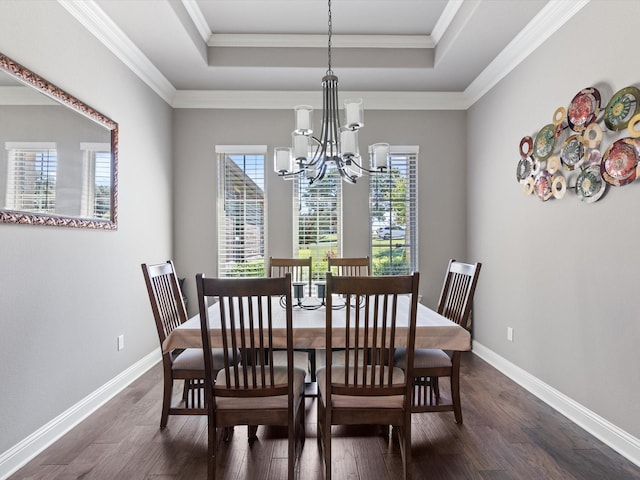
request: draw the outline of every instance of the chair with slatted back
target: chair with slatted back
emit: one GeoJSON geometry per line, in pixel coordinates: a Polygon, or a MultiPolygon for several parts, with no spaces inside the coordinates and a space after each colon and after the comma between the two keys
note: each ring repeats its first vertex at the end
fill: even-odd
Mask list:
{"type": "Polygon", "coordinates": [[[332,272],[333,274],[343,276],[366,276],[370,275],[370,260],[369,256],[364,257],[355,257],[349,258],[345,257],[339,258],[328,257],[328,266],[327,270],[332,272]]]}
{"type": "Polygon", "coordinates": [[[395,350],[401,346],[405,347],[411,360],[415,339],[419,275],[384,277],[361,276],[357,277],[334,276],[327,272],[326,332],[327,366],[318,370],[318,440],[323,456],[325,468],[325,479],[331,480],[331,443],[332,425],[393,425],[396,429],[403,459],[404,478],[411,478],[411,411],[412,373],[410,368],[406,373],[394,364],[395,350]],[[333,348],[338,346],[345,349],[346,361],[337,365],[332,362],[333,348]],[[344,330],[345,345],[333,345],[334,333],[344,330]],[[410,297],[409,307],[399,309],[398,305],[408,293],[410,297]],[[333,309],[335,303],[341,302],[339,295],[344,295],[346,306],[342,309],[333,309]],[[376,353],[372,355],[360,355],[362,351],[376,353]],[[397,329],[398,323],[407,327],[397,329]]]}
{"type": "MultiPolygon", "coordinates": [[[[277,258],[269,257],[268,277],[281,277],[288,273],[290,274],[292,283],[306,284],[306,291],[303,295],[311,296],[312,288],[312,257],[304,258],[277,258]]],[[[296,360],[296,365],[304,365],[309,374],[310,382],[315,382],[316,360],[316,353],[314,349],[298,349],[295,354],[296,360]]],[[[281,354],[275,354],[275,360],[277,364],[282,363],[283,357],[281,354]]],[[[297,302],[303,299],[293,299],[297,302]]]]}
{"type": "Polygon", "coordinates": [[[286,426],[288,434],[288,478],[293,478],[305,439],[305,406],[304,383],[306,372],[293,366],[293,334],[290,274],[274,278],[206,278],[200,273],[196,278],[201,325],[202,341],[205,353],[211,351],[211,326],[216,325],[215,333],[222,344],[224,355],[223,367],[218,373],[212,365],[212,356],[205,354],[205,386],[208,415],[208,479],[215,479],[217,450],[216,429],[231,427],[235,425],[267,425],[286,426]],[[287,365],[275,366],[272,358],[274,347],[273,329],[276,309],[281,310],[279,302],[281,298],[285,299],[287,365]],[[218,301],[209,308],[209,301],[214,297],[218,301]]]}
{"type": "MultiPolygon", "coordinates": [[[[162,430],[166,427],[169,415],[202,415],[206,414],[202,392],[204,377],[204,362],[202,349],[196,348],[190,348],[182,350],[176,350],[162,354],[164,378],[163,402],[160,426],[162,430]],[[177,379],[184,379],[183,402],[182,406],[172,406],[173,382],[177,379]]],[[[187,320],[186,310],[175,269],[171,260],[164,263],[152,265],[141,264],[154,317],[161,349],[167,336],[178,326],[187,320]]],[[[216,354],[217,363],[221,360],[221,356],[216,354]]]]}
{"type": "MultiPolygon", "coordinates": [[[[456,423],[462,423],[462,417],[459,381],[461,351],[446,352],[438,349],[417,349],[414,353],[413,365],[414,385],[414,390],[412,411],[416,413],[423,412],[432,412],[453,411],[456,423]],[[450,377],[451,403],[440,404],[439,377],[450,377]]],[[[469,264],[460,262],[451,259],[448,264],[438,305],[437,312],[454,322],[466,328],[469,320],[474,296],[482,263],[469,264]]],[[[405,368],[408,359],[405,351],[397,351],[396,356],[397,364],[405,368]]]]}
{"type": "MultiPolygon", "coordinates": [[[[370,276],[370,259],[367,255],[366,257],[329,257],[327,260],[327,268],[333,275],[346,276],[370,276]]],[[[344,351],[338,351],[334,350],[332,360],[333,364],[340,363],[344,363],[345,360],[344,351]]],[[[325,365],[325,360],[324,349],[317,351],[317,360],[318,366],[325,365]]]]}

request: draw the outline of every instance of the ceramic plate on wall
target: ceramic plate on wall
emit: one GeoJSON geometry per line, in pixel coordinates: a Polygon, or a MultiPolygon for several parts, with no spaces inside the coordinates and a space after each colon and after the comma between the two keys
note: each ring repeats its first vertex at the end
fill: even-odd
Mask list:
{"type": "Polygon", "coordinates": [[[555,146],[556,138],[556,125],[548,124],[543,127],[538,133],[535,138],[534,147],[534,156],[540,160],[546,160],[552,153],[555,146]]]}
{"type": "Polygon", "coordinates": [[[600,110],[600,105],[601,97],[599,91],[594,87],[582,89],[572,100],[567,111],[567,122],[570,128],[576,132],[582,132],[591,123],[596,120],[600,110]]]}
{"type": "Polygon", "coordinates": [[[536,176],[534,184],[534,193],[541,201],[545,201],[552,197],[553,192],[552,189],[552,179],[550,174],[545,170],[543,170],[536,176]]]}
{"type": "Polygon", "coordinates": [[[605,125],[611,130],[618,131],[626,128],[631,118],[635,115],[640,112],[640,90],[635,87],[631,86],[622,89],[615,93],[610,100],[605,108],[604,117],[605,125]]]}
{"type": "Polygon", "coordinates": [[[524,183],[528,177],[532,176],[533,166],[532,162],[530,158],[521,158],[519,162],[518,162],[516,175],[518,183],[524,183]]]}
{"type": "Polygon", "coordinates": [[[580,200],[586,203],[592,203],[596,201],[601,197],[605,190],[606,184],[602,178],[599,165],[589,165],[581,171],[576,180],[576,194],[580,200]]]}
{"type": "Polygon", "coordinates": [[[580,166],[585,161],[585,148],[580,135],[571,135],[564,143],[561,149],[560,157],[563,167],[568,170],[573,170],[580,166]]]}
{"type": "Polygon", "coordinates": [[[601,172],[602,176],[607,183],[614,186],[620,186],[625,185],[634,181],[637,175],[640,147],[640,139],[632,138],[622,138],[613,143],[605,152],[602,158],[601,167],[601,172]]]}

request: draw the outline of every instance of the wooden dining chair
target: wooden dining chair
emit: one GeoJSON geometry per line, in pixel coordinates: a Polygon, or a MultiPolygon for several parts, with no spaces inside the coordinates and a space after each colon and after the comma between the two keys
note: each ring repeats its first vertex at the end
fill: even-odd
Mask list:
{"type": "Polygon", "coordinates": [[[412,373],[410,368],[406,373],[394,364],[396,347],[405,346],[411,361],[415,338],[419,275],[384,277],[355,277],[335,276],[327,272],[327,292],[326,325],[327,366],[318,370],[317,374],[319,390],[318,401],[318,442],[323,455],[326,479],[331,480],[332,453],[331,444],[331,425],[393,425],[398,433],[403,463],[404,479],[411,478],[411,413],[412,373]],[[345,349],[346,362],[337,365],[332,362],[333,336],[342,329],[346,344],[337,346],[345,349]],[[398,297],[407,294],[411,295],[411,306],[403,311],[398,311],[398,297]],[[346,308],[333,310],[333,295],[345,295],[346,308]],[[374,355],[361,355],[361,352],[374,352],[374,355]],[[408,326],[399,328],[398,322],[408,326]],[[353,362],[349,357],[354,354],[353,362]]]}
{"type": "Polygon", "coordinates": [[[329,257],[327,260],[328,266],[327,270],[331,272],[335,275],[346,276],[366,276],[370,275],[370,260],[369,255],[365,257],[335,257],[337,258],[329,257]]]}
{"type": "MultiPolygon", "coordinates": [[[[291,275],[291,282],[306,283],[306,295],[311,295],[313,278],[312,271],[312,257],[304,258],[277,258],[269,257],[268,273],[267,277],[282,277],[288,273],[291,275]]],[[[295,353],[295,363],[298,367],[304,365],[308,373],[310,383],[315,382],[316,360],[316,353],[315,349],[297,349],[295,353]]],[[[274,358],[276,364],[282,364],[283,356],[277,352],[274,358]]]]}
{"type": "MultiPolygon", "coordinates": [[[[204,385],[204,358],[201,348],[188,348],[181,350],[173,350],[162,355],[164,379],[163,402],[160,425],[161,430],[166,427],[169,415],[183,415],[206,414],[202,389],[204,385]],[[172,396],[174,380],[184,380],[182,406],[172,406],[172,396]]],[[[187,316],[183,298],[174,266],[170,260],[165,263],[150,265],[144,264],[141,265],[156,326],[161,349],[166,338],[173,330],[187,320],[187,316]]],[[[216,365],[220,365],[221,358],[221,351],[215,351],[216,365]]]]}
{"type": "Polygon", "coordinates": [[[200,273],[196,277],[203,347],[205,352],[211,351],[211,327],[215,324],[218,337],[224,352],[223,369],[216,371],[212,356],[205,353],[205,386],[208,421],[208,479],[215,479],[217,450],[216,429],[238,425],[269,425],[286,426],[288,434],[288,479],[294,478],[305,437],[305,406],[304,383],[306,372],[293,366],[293,335],[290,273],[278,278],[206,278],[200,273]],[[274,309],[281,309],[279,302],[282,296],[285,300],[287,365],[275,366],[272,357],[275,346],[272,330],[274,325],[274,309]],[[218,302],[210,307],[207,302],[215,296],[218,302]]]}
{"type": "MultiPolygon", "coordinates": [[[[463,423],[461,406],[459,381],[460,375],[460,360],[461,352],[457,351],[447,352],[437,349],[415,349],[413,363],[414,388],[412,413],[453,411],[457,423],[463,423]],[[441,404],[438,377],[450,377],[451,403],[441,404]]],[[[477,283],[482,264],[480,262],[473,264],[462,263],[451,259],[448,264],[438,305],[437,312],[452,321],[466,328],[469,319],[477,283]]],[[[396,354],[396,363],[404,369],[410,360],[406,350],[398,350],[396,354]]]]}

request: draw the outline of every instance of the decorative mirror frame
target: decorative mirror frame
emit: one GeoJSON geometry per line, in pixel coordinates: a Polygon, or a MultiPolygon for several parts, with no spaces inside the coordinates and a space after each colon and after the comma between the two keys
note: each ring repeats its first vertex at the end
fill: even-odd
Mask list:
{"type": "Polygon", "coordinates": [[[53,99],[83,115],[103,126],[111,131],[111,217],[107,220],[103,219],[76,217],[51,214],[34,213],[11,210],[0,210],[0,223],[9,223],[58,226],[95,229],[116,230],[117,226],[118,156],[118,124],[112,120],[20,64],[0,53],[0,70],[5,72],[53,99]]]}

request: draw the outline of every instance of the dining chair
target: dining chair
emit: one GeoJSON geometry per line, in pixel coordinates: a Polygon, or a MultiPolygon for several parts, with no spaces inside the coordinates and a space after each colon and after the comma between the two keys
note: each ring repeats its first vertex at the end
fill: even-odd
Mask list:
{"type": "MultiPolygon", "coordinates": [[[[312,271],[312,257],[304,258],[277,258],[269,257],[268,272],[268,277],[281,277],[288,273],[290,274],[292,283],[302,283],[306,284],[306,295],[311,295],[313,278],[312,271]]],[[[296,365],[305,365],[311,383],[315,382],[316,360],[316,353],[315,349],[297,349],[294,355],[296,365]]],[[[283,364],[283,356],[277,352],[273,359],[278,364],[283,364]]]]}
{"type": "MultiPolygon", "coordinates": [[[[456,422],[463,423],[460,396],[460,360],[461,352],[457,351],[448,352],[438,349],[416,349],[414,353],[413,364],[414,389],[412,409],[413,413],[453,411],[456,422]],[[439,377],[450,377],[451,403],[440,404],[439,377]]],[[[482,263],[469,264],[460,262],[451,259],[448,264],[438,305],[437,312],[452,321],[466,328],[472,308],[472,304],[482,263]]],[[[404,369],[411,361],[405,349],[396,351],[396,364],[404,369]]]]}
{"type": "Polygon", "coordinates": [[[331,480],[332,452],[331,445],[332,425],[393,425],[398,434],[405,478],[411,478],[411,413],[412,373],[410,368],[406,372],[394,364],[395,350],[400,346],[406,347],[411,361],[415,338],[419,275],[374,277],[361,276],[357,277],[335,276],[327,272],[326,342],[327,350],[327,365],[317,371],[319,392],[318,397],[318,442],[323,455],[326,479],[331,480]],[[337,365],[332,362],[334,335],[342,329],[345,343],[338,346],[345,351],[346,361],[337,365]],[[398,297],[407,294],[411,295],[410,308],[403,310],[398,310],[398,297]],[[344,295],[345,307],[341,309],[334,309],[333,296],[344,295]],[[373,352],[373,355],[362,355],[361,352],[373,352]],[[408,326],[399,328],[398,323],[408,326]]]}
{"type": "Polygon", "coordinates": [[[216,318],[216,331],[223,348],[223,368],[216,372],[213,356],[205,353],[205,395],[208,419],[208,479],[215,479],[217,450],[216,429],[238,425],[269,425],[286,426],[288,434],[288,479],[294,478],[305,437],[305,405],[304,382],[306,372],[293,366],[293,336],[291,290],[291,276],[268,278],[206,278],[199,273],[196,277],[203,347],[205,352],[211,352],[211,316],[216,318]],[[275,366],[272,357],[275,346],[272,331],[274,319],[273,309],[280,309],[280,297],[285,299],[287,365],[275,366]],[[209,307],[209,302],[214,296],[217,303],[209,307]]]}
{"type": "Polygon", "coordinates": [[[287,273],[291,273],[291,279],[292,283],[305,283],[307,287],[306,295],[310,295],[312,291],[312,257],[304,258],[277,258],[269,257],[268,273],[267,277],[282,277],[287,273]]]}
{"type": "MultiPolygon", "coordinates": [[[[205,415],[206,411],[202,389],[204,385],[204,358],[201,348],[188,348],[169,352],[162,354],[164,380],[163,397],[163,402],[160,425],[161,430],[166,427],[169,415],[205,415]],[[172,396],[174,380],[184,380],[182,406],[172,406],[172,396]]],[[[149,265],[145,263],[141,265],[158,334],[161,349],[166,338],[173,330],[187,320],[186,310],[173,262],[168,261],[160,264],[149,265]]],[[[213,354],[216,358],[216,365],[220,365],[221,358],[221,351],[217,351],[213,354]]]]}
{"type": "Polygon", "coordinates": [[[366,276],[370,275],[370,260],[369,255],[365,257],[329,257],[327,260],[328,266],[327,270],[336,275],[347,276],[360,276],[364,275],[366,276]]]}
{"type": "MultiPolygon", "coordinates": [[[[333,275],[346,276],[370,276],[370,256],[365,257],[329,257],[327,260],[327,268],[333,275]]],[[[345,363],[344,351],[338,351],[334,349],[332,360],[332,364],[345,363]]],[[[317,363],[318,367],[326,364],[325,350],[317,350],[317,363]]],[[[352,354],[351,359],[354,358],[352,354]]]]}

